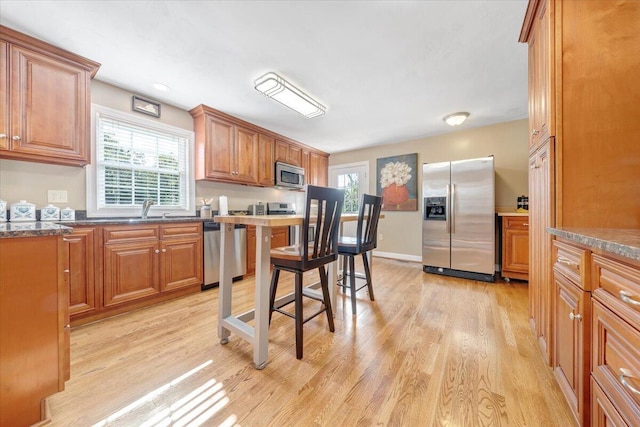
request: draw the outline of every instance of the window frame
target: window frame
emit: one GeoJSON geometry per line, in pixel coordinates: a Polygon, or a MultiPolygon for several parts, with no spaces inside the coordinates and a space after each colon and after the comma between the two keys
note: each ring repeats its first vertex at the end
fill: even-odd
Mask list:
{"type": "Polygon", "coordinates": [[[97,157],[98,121],[101,115],[114,120],[118,120],[159,132],[164,132],[187,139],[186,150],[186,165],[185,206],[180,207],[152,206],[148,213],[149,217],[159,217],[164,214],[176,216],[196,216],[195,195],[194,160],[194,132],[189,130],[170,125],[154,120],[140,117],[136,115],[95,104],[91,104],[91,162],[86,169],[86,197],[87,217],[91,218],[102,217],[141,217],[141,205],[114,207],[98,207],[98,170],[97,157]]]}

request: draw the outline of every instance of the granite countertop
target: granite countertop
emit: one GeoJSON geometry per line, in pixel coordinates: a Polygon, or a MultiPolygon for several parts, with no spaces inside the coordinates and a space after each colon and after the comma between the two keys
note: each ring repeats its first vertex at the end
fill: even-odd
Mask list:
{"type": "Polygon", "coordinates": [[[497,215],[501,217],[506,216],[517,216],[528,217],[530,213],[526,212],[497,212],[497,215]]]}
{"type": "Polygon", "coordinates": [[[32,237],[71,234],[73,230],[71,227],[53,222],[16,222],[0,223],[0,238],[32,237]]]}
{"type": "Polygon", "coordinates": [[[65,221],[64,225],[75,226],[106,225],[144,224],[154,224],[176,222],[196,222],[213,221],[213,218],[204,218],[196,216],[191,216],[187,217],[181,216],[169,216],[165,217],[149,217],[145,219],[139,218],[90,218],[80,219],[73,221],[65,221]]]}
{"type": "Polygon", "coordinates": [[[553,235],[582,244],[596,248],[634,260],[640,260],[640,229],[609,229],[587,228],[547,228],[547,232],[553,235]]]}

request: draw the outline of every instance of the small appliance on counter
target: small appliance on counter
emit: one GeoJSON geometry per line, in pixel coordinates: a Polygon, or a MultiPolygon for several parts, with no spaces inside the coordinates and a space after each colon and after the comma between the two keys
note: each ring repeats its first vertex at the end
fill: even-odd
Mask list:
{"type": "Polygon", "coordinates": [[[292,215],[296,214],[296,208],[294,203],[286,202],[268,202],[267,205],[267,215],[292,215]]]}
{"type": "Polygon", "coordinates": [[[517,198],[517,207],[518,211],[522,209],[528,211],[529,205],[528,200],[528,196],[526,196],[522,195],[517,198]]]}
{"type": "Polygon", "coordinates": [[[252,204],[248,206],[249,215],[265,215],[266,213],[266,206],[261,203],[257,203],[259,204],[252,204]]]}

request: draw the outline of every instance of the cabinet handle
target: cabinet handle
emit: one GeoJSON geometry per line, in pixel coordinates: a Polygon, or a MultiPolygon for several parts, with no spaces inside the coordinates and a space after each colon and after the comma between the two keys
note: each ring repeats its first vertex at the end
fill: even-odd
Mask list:
{"type": "Polygon", "coordinates": [[[69,329],[72,327],[68,324],[64,326],[64,329],[69,329]]]}
{"type": "Polygon", "coordinates": [[[528,228],[529,224],[530,223],[523,223],[523,226],[527,226],[528,228]]]}
{"type": "Polygon", "coordinates": [[[531,166],[530,165],[530,169],[536,169],[540,167],[540,166],[536,164],[531,166]]]}
{"type": "Polygon", "coordinates": [[[622,289],[619,293],[621,299],[626,303],[637,306],[640,306],[640,301],[633,299],[629,293],[623,290],[622,289]]]}
{"type": "Polygon", "coordinates": [[[166,253],[167,250],[166,249],[162,249],[162,252],[165,253],[166,253]]]}
{"type": "Polygon", "coordinates": [[[0,135],[0,139],[4,139],[8,136],[7,135],[3,133],[1,134],[0,135]]]}
{"type": "Polygon", "coordinates": [[[575,263],[568,259],[564,257],[560,256],[557,257],[557,262],[567,265],[571,267],[575,267],[578,270],[580,270],[580,268],[579,264],[575,263]]]}
{"type": "Polygon", "coordinates": [[[572,312],[570,313],[569,314],[569,319],[573,321],[574,320],[582,321],[582,315],[580,314],[575,314],[572,312]]]}
{"type": "Polygon", "coordinates": [[[71,271],[69,269],[67,269],[63,270],[63,272],[67,274],[71,271]]]}
{"type": "Polygon", "coordinates": [[[160,252],[157,248],[155,251],[156,255],[157,254],[160,252]]]}
{"type": "Polygon", "coordinates": [[[15,135],[11,138],[15,141],[20,141],[21,139],[21,137],[17,135],[15,135]]]}
{"type": "Polygon", "coordinates": [[[640,395],[640,390],[631,385],[630,383],[626,381],[626,378],[633,378],[632,373],[628,370],[624,368],[620,368],[619,371],[620,372],[619,379],[622,384],[628,389],[634,393],[640,395]]]}

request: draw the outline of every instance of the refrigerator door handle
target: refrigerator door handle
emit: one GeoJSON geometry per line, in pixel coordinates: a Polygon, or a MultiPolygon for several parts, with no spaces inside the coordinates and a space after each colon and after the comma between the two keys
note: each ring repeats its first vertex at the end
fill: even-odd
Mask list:
{"type": "Polygon", "coordinates": [[[448,183],[446,186],[446,190],[445,211],[445,223],[446,233],[450,233],[450,211],[449,207],[450,195],[450,186],[448,183]]]}
{"type": "Polygon", "coordinates": [[[450,223],[451,234],[455,233],[455,184],[451,184],[451,195],[450,212],[451,224],[450,223]]]}

